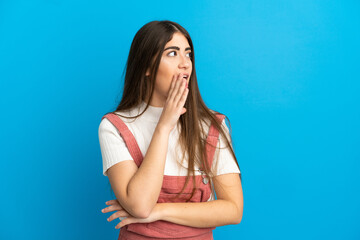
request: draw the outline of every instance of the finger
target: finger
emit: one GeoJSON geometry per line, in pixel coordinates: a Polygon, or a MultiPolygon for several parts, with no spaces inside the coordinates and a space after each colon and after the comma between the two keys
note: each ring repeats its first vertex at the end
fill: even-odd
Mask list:
{"type": "Polygon", "coordinates": [[[176,88],[177,92],[173,94],[175,94],[175,97],[178,95],[181,90],[182,86],[185,86],[184,81],[185,83],[184,77],[183,79],[183,74],[180,74],[178,80],[179,84],[177,90],[176,88]]]}
{"type": "Polygon", "coordinates": [[[168,99],[169,97],[169,95],[170,97],[175,87],[176,82],[177,78],[175,74],[172,79],[171,85],[170,88],[168,95],[168,99]]]}
{"type": "Polygon", "coordinates": [[[186,88],[183,93],[179,102],[179,106],[182,106],[182,108],[185,104],[189,91],[189,90],[190,89],[186,88]]]}
{"type": "Polygon", "coordinates": [[[183,79],[180,81],[182,81],[179,89],[178,90],[178,91],[174,99],[174,103],[177,105],[174,105],[178,107],[180,106],[179,101],[181,97],[182,96],[185,89],[186,89],[185,86],[185,82],[187,82],[183,79]]]}
{"type": "Polygon", "coordinates": [[[115,229],[118,229],[129,224],[134,223],[136,222],[136,218],[132,217],[127,217],[127,218],[122,220],[120,223],[115,226],[115,229]]]}
{"type": "Polygon", "coordinates": [[[113,214],[108,218],[107,219],[108,222],[112,222],[111,221],[120,217],[128,217],[131,215],[126,212],[127,211],[122,210],[120,211],[118,211],[113,214]]]}
{"type": "Polygon", "coordinates": [[[177,93],[180,86],[181,86],[182,80],[181,82],[182,77],[181,75],[183,74],[179,74],[178,76],[177,74],[177,77],[174,89],[172,92],[172,96],[171,94],[169,100],[172,101],[174,101],[174,99],[177,93]]]}
{"type": "Polygon", "coordinates": [[[105,204],[108,205],[109,207],[112,206],[120,206],[121,207],[120,203],[118,201],[114,201],[110,203],[108,202],[105,204]]]}
{"type": "Polygon", "coordinates": [[[105,213],[118,210],[122,210],[123,208],[119,205],[112,205],[103,209],[102,210],[103,213],[105,213]]]}
{"type": "Polygon", "coordinates": [[[174,75],[174,78],[173,87],[171,91],[168,96],[168,100],[171,101],[173,101],[174,96],[173,96],[176,91],[178,84],[179,75],[174,75]]]}
{"type": "Polygon", "coordinates": [[[116,199],[112,200],[110,200],[104,203],[107,205],[118,204],[119,204],[118,200],[116,199]]]}

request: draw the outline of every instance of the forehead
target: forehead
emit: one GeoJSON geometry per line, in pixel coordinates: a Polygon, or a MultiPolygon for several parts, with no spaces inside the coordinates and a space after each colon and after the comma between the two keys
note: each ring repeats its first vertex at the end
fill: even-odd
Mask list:
{"type": "Polygon", "coordinates": [[[175,34],[174,32],[172,39],[168,42],[166,43],[165,47],[172,46],[177,46],[181,48],[185,48],[190,47],[188,41],[185,36],[181,33],[176,32],[175,34]]]}

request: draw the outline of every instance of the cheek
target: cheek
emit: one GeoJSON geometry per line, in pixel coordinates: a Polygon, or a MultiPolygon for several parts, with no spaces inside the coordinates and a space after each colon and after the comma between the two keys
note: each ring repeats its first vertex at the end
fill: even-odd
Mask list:
{"type": "Polygon", "coordinates": [[[161,61],[157,74],[156,79],[156,89],[164,94],[168,92],[170,88],[172,79],[173,79],[174,72],[167,62],[165,61],[161,61]]]}
{"type": "Polygon", "coordinates": [[[156,81],[156,84],[155,89],[158,93],[162,95],[167,96],[168,93],[170,89],[171,85],[171,79],[163,78],[159,76],[156,81]]]}

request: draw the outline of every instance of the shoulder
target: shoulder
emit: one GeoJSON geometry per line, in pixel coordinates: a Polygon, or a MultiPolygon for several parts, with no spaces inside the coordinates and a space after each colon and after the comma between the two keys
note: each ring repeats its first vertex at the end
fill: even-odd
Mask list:
{"type": "MultiPolygon", "coordinates": [[[[204,137],[208,137],[210,132],[209,132],[212,127],[212,134],[213,134],[220,131],[216,129],[215,123],[212,123],[210,118],[203,118],[205,119],[201,119],[202,136],[204,137]]],[[[210,109],[210,110],[213,114],[217,115],[218,119],[220,116],[218,115],[224,116],[221,121],[220,123],[219,121],[217,122],[221,125],[220,126],[224,131],[228,131],[228,129],[225,122],[225,115],[210,109]]],[[[220,133],[219,135],[221,135],[220,133]]]]}
{"type": "Polygon", "coordinates": [[[211,112],[219,118],[224,118],[224,120],[226,116],[224,115],[226,114],[223,114],[217,111],[210,109],[209,108],[210,112],[211,112]]]}
{"type": "Polygon", "coordinates": [[[123,112],[111,112],[106,114],[102,117],[98,129],[99,134],[109,132],[116,132],[117,130],[114,124],[114,120],[110,119],[114,117],[121,118],[119,119],[126,123],[125,119],[127,119],[120,116],[119,115],[119,114],[123,115],[123,112]]]}
{"type": "MultiPolygon", "coordinates": [[[[218,112],[214,110],[210,109],[209,108],[210,112],[211,112],[215,115],[216,115],[218,119],[221,119],[221,122],[218,122],[223,126],[221,127],[226,127],[225,121],[226,117],[226,115],[218,112]]],[[[210,120],[210,119],[205,119],[204,121],[209,128],[211,123],[210,120]]]]}
{"type": "Polygon", "coordinates": [[[98,129],[98,134],[100,141],[104,139],[108,139],[111,136],[116,136],[118,135],[116,127],[108,120],[110,119],[104,118],[103,118],[100,123],[98,129]]]}
{"type": "Polygon", "coordinates": [[[128,118],[130,117],[134,117],[132,116],[133,111],[131,110],[125,110],[123,111],[118,111],[110,112],[104,115],[103,116],[100,122],[99,126],[99,130],[103,130],[114,129],[115,127],[112,119],[110,118],[118,118],[127,125],[130,123],[131,123],[135,120],[132,118],[128,118]]]}

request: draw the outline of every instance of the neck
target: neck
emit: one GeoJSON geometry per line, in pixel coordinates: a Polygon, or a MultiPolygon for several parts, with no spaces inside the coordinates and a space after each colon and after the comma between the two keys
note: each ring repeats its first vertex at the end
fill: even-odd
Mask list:
{"type": "MultiPolygon", "coordinates": [[[[153,107],[159,107],[163,108],[165,104],[166,100],[167,99],[161,99],[155,95],[153,95],[152,99],[150,101],[149,105],[153,107]]],[[[145,100],[144,102],[147,104],[148,104],[145,100]]]]}

